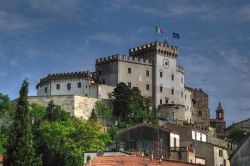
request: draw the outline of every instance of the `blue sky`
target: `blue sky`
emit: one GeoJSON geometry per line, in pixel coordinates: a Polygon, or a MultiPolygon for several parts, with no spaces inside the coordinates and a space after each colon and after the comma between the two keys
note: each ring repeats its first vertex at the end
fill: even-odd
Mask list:
{"type": "Polygon", "coordinates": [[[182,36],[180,41],[169,39],[169,43],[178,46],[181,52],[178,61],[185,68],[186,76],[186,85],[203,89],[209,96],[209,105],[212,119],[219,100],[225,109],[225,114],[228,124],[242,120],[250,117],[250,19],[250,2],[243,0],[239,1],[225,0],[203,1],[175,0],[112,0],[108,1],[82,0],[0,0],[0,92],[7,94],[13,99],[17,97],[20,84],[24,78],[29,78],[30,84],[30,95],[36,95],[35,86],[41,77],[45,76],[49,73],[53,73],[85,70],[94,71],[95,58],[119,53],[128,55],[128,48],[149,42],[155,41],[154,26],[159,25],[164,27],[165,33],[158,38],[163,41],[167,35],[170,39],[172,31],[177,32],[182,36]]]}

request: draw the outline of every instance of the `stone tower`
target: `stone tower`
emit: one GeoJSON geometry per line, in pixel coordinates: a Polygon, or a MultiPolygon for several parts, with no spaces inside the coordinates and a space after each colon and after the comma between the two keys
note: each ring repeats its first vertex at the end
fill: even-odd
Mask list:
{"type": "Polygon", "coordinates": [[[224,111],[220,102],[219,102],[218,106],[216,110],[216,131],[217,137],[224,138],[225,133],[226,123],[224,119],[224,111]]]}

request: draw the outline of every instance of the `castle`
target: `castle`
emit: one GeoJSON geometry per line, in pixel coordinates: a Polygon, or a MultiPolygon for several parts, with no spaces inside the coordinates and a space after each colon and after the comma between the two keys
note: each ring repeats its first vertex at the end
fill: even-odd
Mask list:
{"type": "Polygon", "coordinates": [[[179,48],[166,43],[156,42],[142,45],[134,48],[129,49],[129,55],[127,56],[118,54],[102,58],[96,59],[95,72],[74,72],[68,73],[50,74],[46,77],[41,79],[37,86],[37,97],[30,97],[31,102],[37,102],[43,104],[52,99],[58,104],[64,106],[69,113],[73,116],[78,116],[79,118],[86,119],[90,116],[91,111],[96,101],[100,101],[108,102],[112,100],[112,91],[119,82],[124,82],[130,87],[138,87],[144,96],[151,97],[158,111],[158,118],[163,121],[169,121],[177,123],[188,123],[194,125],[194,127],[207,130],[210,125],[210,111],[208,107],[208,95],[201,89],[196,89],[185,86],[185,75],[184,68],[176,63],[180,53],[179,48]]]}

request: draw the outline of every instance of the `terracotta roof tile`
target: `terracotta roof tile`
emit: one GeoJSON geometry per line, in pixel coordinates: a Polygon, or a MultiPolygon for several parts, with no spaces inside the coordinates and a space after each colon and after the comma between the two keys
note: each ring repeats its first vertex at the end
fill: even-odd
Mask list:
{"type": "Polygon", "coordinates": [[[145,157],[131,156],[98,156],[90,162],[87,166],[197,166],[197,164],[193,164],[179,161],[175,161],[167,160],[160,161],[155,159],[151,160],[151,159],[145,157]]]}

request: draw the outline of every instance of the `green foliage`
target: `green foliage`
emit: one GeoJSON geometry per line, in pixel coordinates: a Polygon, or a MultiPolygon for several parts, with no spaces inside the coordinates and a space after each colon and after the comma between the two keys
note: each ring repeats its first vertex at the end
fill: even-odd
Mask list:
{"type": "Polygon", "coordinates": [[[131,112],[130,106],[131,102],[131,98],[132,92],[130,88],[124,83],[120,82],[122,83],[117,84],[117,86],[114,90],[112,94],[113,97],[115,98],[113,102],[114,106],[114,112],[113,110],[114,115],[118,117],[121,120],[127,120],[131,112]]]}
{"type": "Polygon", "coordinates": [[[95,109],[99,115],[103,118],[111,118],[112,116],[112,112],[109,106],[106,104],[98,101],[97,103],[96,101],[95,108],[95,109]]]}
{"type": "Polygon", "coordinates": [[[0,93],[0,118],[4,117],[5,114],[9,114],[9,115],[13,116],[14,110],[9,98],[7,95],[2,95],[4,94],[0,93]]]}
{"type": "Polygon", "coordinates": [[[0,93],[0,154],[5,155],[6,151],[7,139],[7,137],[9,133],[9,125],[11,122],[14,114],[14,110],[9,98],[7,95],[2,95],[4,94],[0,93]]]}
{"type": "Polygon", "coordinates": [[[66,121],[70,118],[69,114],[65,111],[59,106],[54,104],[53,101],[50,101],[47,108],[46,107],[46,112],[45,119],[46,119],[51,122],[56,121],[66,121]]]}
{"type": "Polygon", "coordinates": [[[93,109],[91,113],[91,117],[90,115],[89,119],[91,121],[97,122],[97,117],[95,109],[93,109]]]}
{"type": "Polygon", "coordinates": [[[239,128],[235,128],[233,129],[232,129],[228,136],[228,137],[233,143],[238,144],[240,143],[245,136],[246,132],[246,131],[239,128]]]}
{"type": "Polygon", "coordinates": [[[87,151],[101,151],[105,150],[105,145],[111,141],[108,135],[101,130],[101,126],[96,123],[92,121],[81,121],[76,119],[73,119],[66,121],[46,122],[40,125],[39,130],[38,128],[40,134],[41,140],[40,144],[46,145],[45,147],[47,154],[44,158],[44,165],[64,165],[69,166],[73,165],[75,166],[79,166],[83,164],[83,153],[87,151]]]}
{"type": "Polygon", "coordinates": [[[114,115],[118,117],[120,123],[121,122],[127,122],[128,124],[135,123],[140,123],[144,121],[147,121],[153,123],[158,123],[156,115],[156,111],[151,98],[143,97],[140,91],[137,87],[135,87],[131,89],[124,83],[119,83],[115,89],[114,88],[113,96],[115,97],[114,102],[114,115]]]}
{"type": "Polygon", "coordinates": [[[16,110],[14,116],[14,120],[12,124],[11,125],[10,130],[11,132],[9,133],[7,149],[7,154],[5,158],[5,164],[9,166],[28,166],[39,165],[41,164],[39,158],[36,157],[34,148],[33,147],[32,135],[31,126],[31,121],[28,106],[27,96],[28,92],[28,82],[25,80],[22,85],[21,89],[20,90],[20,96],[17,103],[16,110]]]}

